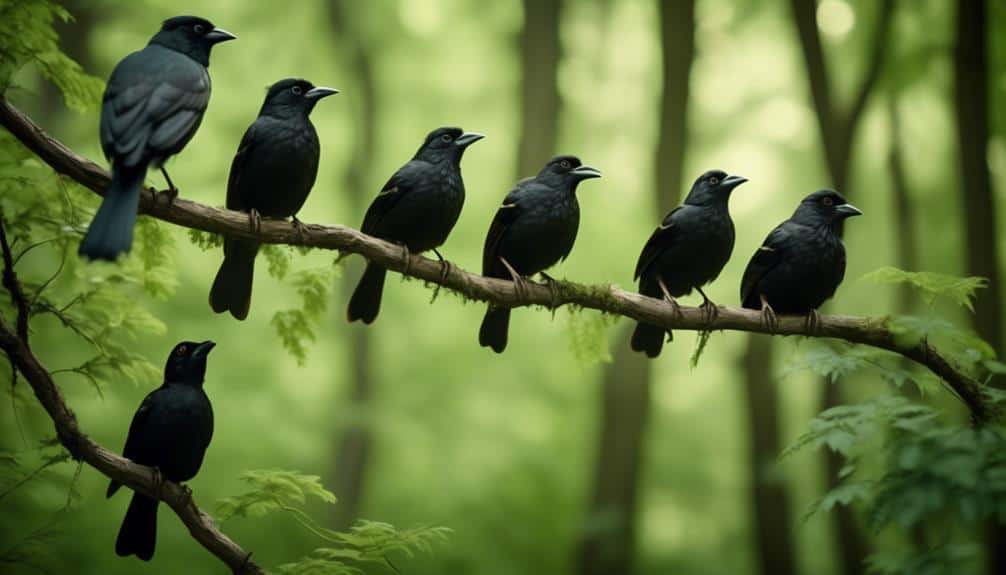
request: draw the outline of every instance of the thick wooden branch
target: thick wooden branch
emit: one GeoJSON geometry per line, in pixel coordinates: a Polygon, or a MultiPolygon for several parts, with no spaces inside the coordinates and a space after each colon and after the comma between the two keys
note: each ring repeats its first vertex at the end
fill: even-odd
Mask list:
{"type": "MultiPolygon", "coordinates": [[[[938,375],[967,406],[976,422],[981,423],[992,416],[981,385],[925,341],[908,347],[898,345],[886,319],[833,315],[822,316],[816,330],[810,330],[803,316],[781,316],[774,330],[767,328],[757,311],[719,305],[717,317],[708,322],[702,309],[684,306],[677,315],[668,303],[609,285],[585,285],[563,281],[551,287],[530,281],[524,293],[518,292],[512,282],[480,276],[452,265],[445,275],[438,261],[414,254],[406,255],[400,247],[345,226],[307,224],[303,236],[287,221],[263,220],[259,232],[252,231],[246,214],[207,206],[178,198],[172,205],[156,201],[154,190],[143,191],[140,208],[142,212],[159,219],[193,229],[276,244],[299,245],[359,254],[393,271],[450,289],[468,298],[508,307],[536,305],[552,308],[563,305],[572,305],[618,315],[675,330],[727,330],[841,339],[898,353],[925,366],[938,375]]],[[[0,122],[50,166],[101,195],[109,181],[109,174],[94,163],[76,154],[51,137],[7,101],[0,98],[0,122]]]]}
{"type": "Polygon", "coordinates": [[[151,497],[159,499],[169,505],[188,528],[193,538],[227,565],[234,574],[255,575],[266,573],[250,560],[250,555],[218,528],[210,517],[197,506],[189,491],[175,483],[166,480],[157,485],[151,468],[136,464],[99,445],[83,433],[73,412],[68,406],[50,374],[39,361],[25,342],[0,318],[0,348],[28,383],[53,422],[60,441],[75,459],[83,461],[107,476],[151,497]]]}

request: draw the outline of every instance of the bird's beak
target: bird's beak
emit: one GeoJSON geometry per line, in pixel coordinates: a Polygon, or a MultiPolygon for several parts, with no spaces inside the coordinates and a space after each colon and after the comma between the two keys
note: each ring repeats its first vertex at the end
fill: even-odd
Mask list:
{"type": "Polygon", "coordinates": [[[315,87],[306,92],[305,97],[310,100],[319,100],[328,96],[334,95],[339,93],[339,90],[327,87],[315,87]]]}
{"type": "Polygon", "coordinates": [[[578,180],[582,180],[594,178],[600,178],[602,175],[600,171],[590,166],[583,165],[575,168],[568,173],[575,175],[578,180]]]}
{"type": "Polygon", "coordinates": [[[199,344],[195,349],[193,353],[193,357],[198,359],[205,358],[216,345],[213,341],[208,340],[199,344]]]}
{"type": "Polygon", "coordinates": [[[231,40],[237,39],[237,36],[221,28],[216,27],[206,34],[205,38],[213,44],[224,42],[231,40]]]}
{"type": "Polygon", "coordinates": [[[845,218],[861,215],[864,213],[854,206],[850,204],[846,203],[847,204],[842,204],[836,207],[836,213],[845,218]]]}
{"type": "Polygon", "coordinates": [[[486,137],[482,134],[473,132],[467,132],[458,137],[455,141],[455,145],[461,148],[465,148],[474,143],[486,137]]]}
{"type": "Polygon", "coordinates": [[[731,175],[723,179],[719,184],[719,188],[725,191],[731,190],[744,183],[748,181],[748,179],[741,176],[731,175]]]}

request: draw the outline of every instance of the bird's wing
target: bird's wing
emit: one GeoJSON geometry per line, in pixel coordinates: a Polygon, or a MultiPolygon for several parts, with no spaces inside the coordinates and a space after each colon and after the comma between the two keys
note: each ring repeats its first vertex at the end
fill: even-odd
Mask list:
{"type": "Polygon", "coordinates": [[[634,273],[634,280],[638,279],[663,250],[667,248],[673,240],[675,226],[673,224],[673,215],[681,210],[683,206],[679,206],[670,211],[658,227],[654,230],[641,252],[634,273]]]}
{"type": "Polygon", "coordinates": [[[240,195],[240,181],[244,171],[244,167],[252,151],[255,147],[256,140],[255,136],[256,130],[256,123],[253,123],[245,132],[239,146],[231,165],[228,182],[226,202],[226,208],[234,210],[243,210],[247,209],[240,195]]]}
{"type": "Polygon", "coordinates": [[[498,209],[491,224],[485,241],[483,253],[483,275],[490,277],[508,277],[505,269],[498,258],[500,245],[505,234],[510,225],[518,218],[522,210],[521,199],[523,186],[531,180],[522,180],[515,189],[508,193],[502,204],[498,209]]]}
{"type": "Polygon", "coordinates": [[[117,66],[110,79],[104,95],[101,123],[101,140],[106,156],[118,158],[128,165],[135,165],[141,160],[171,152],[191,135],[200,122],[210,96],[210,80],[204,68],[193,62],[182,61],[156,52],[147,52],[149,48],[130,55],[117,66]]]}
{"type": "Polygon", "coordinates": [[[752,257],[745,270],[741,284],[741,301],[743,306],[754,309],[761,308],[758,294],[754,293],[755,287],[759,284],[766,274],[774,268],[782,261],[790,234],[785,222],[774,229],[768,236],[752,257]]]}
{"type": "Polygon", "coordinates": [[[422,165],[414,160],[407,163],[394,173],[369,206],[364,218],[361,231],[368,234],[373,234],[384,216],[391,211],[404,194],[407,194],[410,190],[421,177],[422,165]]]}
{"type": "Polygon", "coordinates": [[[142,437],[144,434],[144,429],[149,418],[153,407],[154,397],[163,389],[163,386],[147,395],[134,415],[128,433],[126,442],[123,451],[123,456],[134,461],[136,457],[140,455],[142,437]]]}

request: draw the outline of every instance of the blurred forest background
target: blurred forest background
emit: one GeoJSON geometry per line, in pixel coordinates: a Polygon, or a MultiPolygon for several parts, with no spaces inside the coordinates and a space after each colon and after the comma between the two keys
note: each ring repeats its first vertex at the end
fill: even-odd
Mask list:
{"type": "MultiPolygon", "coordinates": [[[[848,275],[827,312],[861,315],[916,314],[970,326],[995,349],[1003,349],[1002,281],[1006,167],[1006,3],[994,1],[754,0],[420,0],[252,2],[248,0],[61,1],[75,20],[57,24],[60,48],[97,78],[106,78],[118,60],[143,46],[166,17],[198,13],[240,37],[215,49],[210,68],[214,92],[201,130],[169,168],[184,198],[222,207],[231,157],[271,82],[294,75],[343,91],[320,104],[312,116],[323,144],[318,182],[299,218],[306,222],[358,226],[371,197],[435,126],[456,125],[488,136],[468,151],[462,165],[468,193],[464,213],[442,253],[463,268],[478,271],[484,234],[502,197],[517,179],[534,174],[553,153],[574,153],[605,174],[579,190],[582,218],[576,248],[553,276],[630,287],[637,253],[656,224],[703,170],[719,168],[751,179],[730,201],[738,236],[733,259],[707,292],[716,303],[736,305],[743,266],[766,234],[814,189],[834,186],[867,214],[847,225],[848,275]],[[945,301],[929,306],[909,288],[876,284],[861,277],[883,266],[989,278],[992,287],[978,291],[974,314],[945,301]]],[[[141,398],[160,383],[159,369],[174,342],[215,339],[206,384],[218,421],[202,472],[189,484],[203,509],[244,490],[243,471],[280,468],[317,476],[339,499],[334,506],[310,499],[305,509],[320,524],[341,530],[360,517],[405,528],[429,524],[453,530],[427,552],[393,557],[401,574],[852,574],[866,572],[866,557],[878,552],[907,572],[992,573],[1006,565],[1003,528],[959,521],[923,502],[925,524],[901,520],[877,530],[861,502],[804,516],[845,470],[843,458],[810,448],[779,459],[826,407],[904,395],[939,410],[939,420],[966,426],[966,410],[938,385],[896,388],[874,373],[854,373],[830,384],[815,362],[839,347],[801,339],[714,333],[697,368],[688,365],[696,336],[682,331],[656,362],[627,351],[628,322],[581,313],[520,310],[513,318],[510,347],[499,357],[476,345],[483,308],[444,293],[431,304],[431,290],[390,275],[380,320],[367,329],[345,323],[345,304],[362,268],[359,256],[333,268],[333,254],[277,248],[260,260],[250,317],[244,324],[210,312],[206,297],[221,250],[199,248],[184,229],[162,224],[140,236],[160,265],[144,280],[158,289],[119,288],[152,316],[122,332],[120,344],[154,364],[127,377],[88,379],[72,372],[55,376],[86,433],[117,452],[141,398]],[[936,548],[946,572],[904,567],[936,548]],[[301,295],[321,283],[321,298],[301,295]]],[[[35,475],[39,441],[52,437],[52,425],[25,385],[9,386],[9,367],[0,365],[9,399],[0,411],[0,448],[24,467],[4,480],[0,504],[0,553],[7,573],[218,573],[224,566],[196,544],[170,510],[161,509],[157,553],[151,566],[115,557],[112,545],[129,497],[103,498],[107,479],[89,467],[60,462],[35,475]],[[18,545],[39,532],[31,552],[18,545]]],[[[72,111],[33,65],[21,68],[5,96],[77,152],[99,162],[98,105],[72,111]]],[[[222,528],[267,568],[294,561],[322,544],[287,514],[225,520],[222,528]]],[[[53,369],[74,366],[87,357],[88,345],[50,318],[33,325],[35,351],[53,369]]],[[[110,267],[82,265],[71,256],[66,273],[98,283],[110,267]]],[[[26,259],[23,275],[52,273],[59,254],[26,259]]],[[[98,197],[84,194],[81,209],[95,209],[98,197]]],[[[393,573],[388,565],[366,565],[367,573],[393,573]]],[[[0,15],[23,1],[0,0],[0,15]]]]}

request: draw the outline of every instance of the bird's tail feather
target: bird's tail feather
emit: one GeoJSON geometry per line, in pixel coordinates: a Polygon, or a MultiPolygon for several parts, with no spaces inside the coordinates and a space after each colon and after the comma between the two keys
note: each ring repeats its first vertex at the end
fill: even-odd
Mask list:
{"type": "Polygon", "coordinates": [[[116,539],[115,550],[117,555],[122,556],[134,555],[145,561],[149,561],[154,553],[156,540],[157,512],[159,501],[138,493],[134,493],[116,539]]]}
{"type": "Polygon", "coordinates": [[[249,312],[253,281],[255,258],[259,248],[259,243],[240,240],[225,239],[224,246],[225,257],[212,285],[209,298],[210,305],[214,312],[221,313],[228,311],[238,320],[245,320],[249,312]]]}
{"type": "Polygon", "coordinates": [[[138,167],[128,168],[120,166],[113,166],[111,183],[99,208],[88,228],[87,232],[79,247],[78,253],[92,260],[97,259],[113,261],[121,254],[129,251],[131,247],[141,188],[146,174],[146,165],[138,167]]]}
{"type": "Polygon", "coordinates": [[[386,269],[374,263],[369,262],[359,283],[351,296],[347,311],[347,317],[350,322],[361,320],[366,324],[372,323],[377,317],[380,307],[386,273],[386,269]]]}
{"type": "Polygon", "coordinates": [[[645,323],[639,322],[636,327],[632,335],[630,347],[635,351],[645,353],[648,357],[653,358],[657,357],[661,352],[664,341],[665,334],[671,339],[671,331],[666,331],[660,327],[645,323]]]}
{"type": "Polygon", "coordinates": [[[494,307],[490,306],[487,310],[481,325],[479,333],[479,342],[482,347],[490,347],[497,353],[502,353],[507,346],[508,330],[511,309],[504,307],[494,307]]]}

